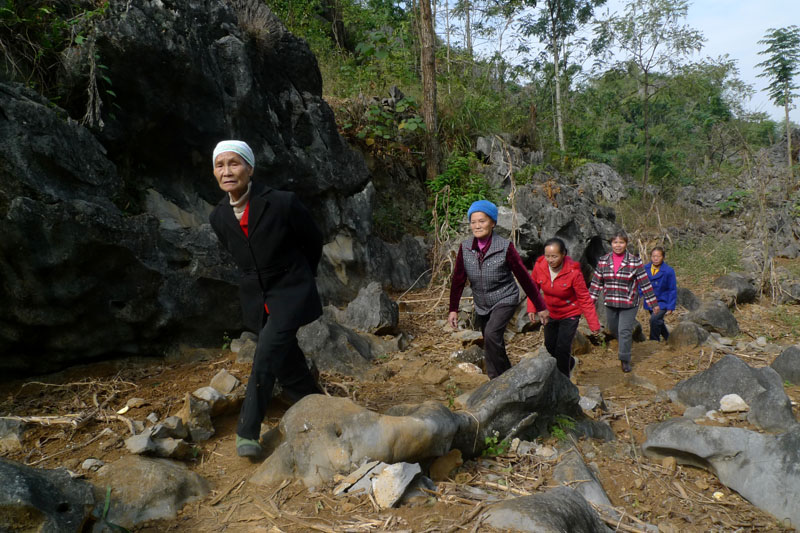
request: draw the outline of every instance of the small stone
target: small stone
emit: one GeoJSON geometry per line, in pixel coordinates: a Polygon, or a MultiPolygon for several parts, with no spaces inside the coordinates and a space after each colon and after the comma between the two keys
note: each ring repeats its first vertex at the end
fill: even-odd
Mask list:
{"type": "Polygon", "coordinates": [[[22,450],[22,436],[25,429],[24,423],[16,420],[4,420],[0,420],[0,454],[13,452],[22,450]]]}
{"type": "Polygon", "coordinates": [[[422,374],[423,380],[431,384],[437,385],[441,384],[445,382],[449,379],[449,373],[445,370],[441,368],[431,368],[430,367],[423,369],[422,374]]]}
{"type": "Polygon", "coordinates": [[[463,464],[463,461],[461,451],[457,449],[451,449],[446,455],[438,457],[430,466],[430,477],[435,481],[444,481],[449,479],[451,472],[463,464]]]}
{"type": "Polygon", "coordinates": [[[668,456],[663,458],[661,462],[662,466],[667,472],[672,473],[676,471],[677,467],[677,462],[675,458],[676,457],[668,456]]]}
{"type": "Polygon", "coordinates": [[[549,459],[554,458],[557,454],[556,449],[551,446],[543,445],[536,445],[535,456],[541,457],[545,459],[549,459]]]}
{"type": "Polygon", "coordinates": [[[210,385],[212,387],[224,395],[231,393],[235,387],[239,385],[239,380],[225,369],[221,369],[211,380],[210,385]]]}
{"type": "Polygon", "coordinates": [[[81,469],[89,471],[96,471],[105,464],[103,461],[95,458],[87,458],[81,465],[81,469]]]}
{"type": "Polygon", "coordinates": [[[723,416],[719,411],[715,410],[711,410],[706,412],[706,418],[716,422],[723,423],[729,422],[728,421],[727,417],[723,416]]]}
{"type": "Polygon", "coordinates": [[[708,483],[704,480],[703,479],[699,479],[695,481],[695,485],[698,489],[703,490],[708,490],[710,487],[708,483]]]}
{"type": "Polygon", "coordinates": [[[642,479],[640,478],[636,478],[634,481],[634,485],[637,490],[639,490],[643,487],[644,483],[642,479]]]}
{"type": "Polygon", "coordinates": [[[100,451],[104,452],[116,447],[120,443],[121,439],[119,436],[116,435],[110,439],[101,442],[98,448],[100,451]]]}
{"type": "Polygon", "coordinates": [[[211,409],[208,403],[193,396],[187,393],[185,398],[184,405],[177,415],[181,419],[188,430],[192,440],[196,442],[207,440],[213,435],[215,431],[211,419],[211,409]]]}
{"type": "Polygon", "coordinates": [[[727,394],[720,399],[720,411],[724,413],[743,412],[749,411],[749,405],[737,394],[727,394]]]}
{"type": "Polygon", "coordinates": [[[758,346],[763,347],[767,346],[767,341],[766,337],[762,336],[760,336],[755,341],[758,346]]]}
{"type": "Polygon", "coordinates": [[[157,424],[159,420],[158,416],[155,412],[151,412],[151,413],[147,415],[146,420],[150,422],[152,424],[157,424]]]}
{"type": "Polygon", "coordinates": [[[145,425],[143,421],[137,420],[132,420],[131,422],[135,431],[137,435],[141,433],[145,430],[145,425]]]}
{"type": "Polygon", "coordinates": [[[131,398],[126,402],[126,406],[130,408],[138,408],[149,404],[150,403],[146,400],[141,398],[131,398]]]}
{"type": "Polygon", "coordinates": [[[220,392],[216,388],[209,386],[195,390],[192,395],[196,398],[206,402],[210,407],[212,416],[213,416],[223,413],[229,405],[229,400],[220,392]]]}
{"type": "Polygon", "coordinates": [[[464,363],[460,363],[455,367],[459,370],[465,373],[472,374],[482,374],[482,370],[474,364],[465,362],[464,363]]]}
{"type": "Polygon", "coordinates": [[[720,492],[721,491],[717,491],[712,494],[713,498],[718,501],[722,500],[724,497],[724,493],[720,492]]]}
{"type": "Polygon", "coordinates": [[[141,454],[149,452],[155,448],[151,438],[151,434],[149,430],[146,430],[139,434],[131,437],[125,440],[125,446],[131,454],[141,454]]]}
{"type": "Polygon", "coordinates": [[[462,342],[462,344],[466,345],[470,344],[474,341],[482,338],[482,335],[480,331],[470,330],[460,330],[453,333],[452,337],[462,342]]]}
{"type": "Polygon", "coordinates": [[[161,457],[177,459],[187,459],[193,457],[195,453],[195,448],[181,439],[165,438],[161,439],[152,439],[153,444],[152,449],[153,453],[161,457]]]}
{"type": "Polygon", "coordinates": [[[252,363],[254,359],[257,343],[250,339],[244,339],[242,343],[236,357],[236,362],[243,364],[252,363]]]}
{"type": "Polygon", "coordinates": [[[537,444],[533,442],[523,440],[519,443],[515,452],[519,456],[523,456],[535,451],[537,447],[537,444]]]}
{"type": "Polygon", "coordinates": [[[687,408],[683,413],[683,417],[690,419],[695,421],[705,419],[707,410],[704,406],[700,405],[687,408]]]}
{"type": "Polygon", "coordinates": [[[340,480],[332,493],[337,496],[344,492],[349,492],[349,489],[363,478],[381,462],[378,461],[372,461],[364,464],[356,470],[340,480]]]}
{"type": "Polygon", "coordinates": [[[372,486],[373,495],[378,506],[383,509],[391,508],[403,495],[406,489],[413,480],[421,471],[419,464],[401,463],[398,463],[387,466],[376,478],[373,479],[372,486]]]}

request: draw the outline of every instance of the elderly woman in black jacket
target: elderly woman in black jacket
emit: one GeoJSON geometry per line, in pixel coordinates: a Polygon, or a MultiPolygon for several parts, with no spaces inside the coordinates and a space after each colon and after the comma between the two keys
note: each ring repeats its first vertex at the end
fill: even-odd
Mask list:
{"type": "Polygon", "coordinates": [[[252,370],[237,426],[236,449],[239,456],[257,457],[262,453],[259,441],[260,427],[277,379],[289,397],[295,400],[309,394],[321,392],[309,371],[296,337],[298,328],[318,318],[323,313],[314,277],[322,251],[322,237],[309,212],[293,193],[276,190],[252,180],[255,164],[254,152],[243,141],[221,141],[213,152],[213,171],[219,186],[227,194],[210,214],[210,223],[222,245],[230,252],[241,273],[240,296],[245,326],[259,334],[252,370]]]}

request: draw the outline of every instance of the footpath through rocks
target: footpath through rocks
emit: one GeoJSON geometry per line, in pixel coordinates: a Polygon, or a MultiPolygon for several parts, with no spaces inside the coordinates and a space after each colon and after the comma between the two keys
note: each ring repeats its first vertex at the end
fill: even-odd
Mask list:
{"type": "MultiPolygon", "coordinates": [[[[528,530],[555,531],[568,525],[575,531],[766,531],[791,529],[795,519],[780,522],[766,500],[783,498],[791,508],[795,479],[772,471],[774,482],[751,483],[759,470],[767,469],[766,456],[790,473],[798,468],[796,458],[782,456],[778,438],[796,443],[797,429],[786,431],[797,418],[800,386],[777,379],[787,398],[782,404],[769,366],[786,347],[800,341],[789,320],[777,320],[774,308],[746,303],[735,308],[739,332],[734,338],[712,333],[701,345],[676,347],[647,341],[634,344],[632,374],[620,372],[614,341],[583,345],[572,381],[578,388],[583,415],[569,411],[568,397],[559,413],[543,422],[534,416],[517,427],[498,426],[497,437],[488,425],[468,426],[470,415],[480,420],[481,391],[504,394],[470,363],[479,351],[469,333],[454,334],[443,322],[445,303],[438,288],[405,294],[400,300],[399,323],[406,350],[380,352],[358,378],[323,370],[320,380],[329,397],[309,397],[291,408],[276,398],[264,428],[277,450],[263,465],[235,457],[236,379],[246,383],[250,366],[228,348],[208,350],[188,349],[164,361],[130,360],[73,368],[63,373],[0,385],[0,417],[5,417],[0,455],[54,477],[71,499],[64,504],[51,494],[54,530],[73,531],[81,506],[95,509],[86,531],[114,531],[114,525],[134,524],[129,530],[214,532],[375,531],[443,532],[528,530]],[[312,404],[313,416],[342,424],[336,432],[349,432],[348,412],[360,424],[352,442],[368,444],[388,431],[399,437],[390,457],[374,457],[372,490],[358,478],[306,464],[304,479],[282,479],[279,468],[296,450],[277,434],[291,425],[291,415],[312,404]],[[231,375],[232,394],[205,415],[214,422],[204,435],[193,422],[184,428],[168,418],[186,411],[190,393],[205,388],[220,376],[231,375]],[[714,377],[721,372],[740,372],[732,382],[747,384],[735,400],[714,398],[715,391],[730,385],[714,377]],[[710,440],[729,443],[735,464],[714,453],[704,455],[710,440]],[[424,441],[432,419],[445,420],[448,438],[424,441]],[[543,423],[542,437],[530,440],[501,438],[543,423]],[[472,432],[474,453],[447,453],[452,445],[472,432]],[[143,455],[131,454],[131,432],[146,436],[143,455]],[[71,477],[90,482],[92,491],[70,490],[71,477]],[[421,446],[441,459],[413,461],[421,446]],[[410,490],[391,488],[392,481],[413,479],[410,490]],[[387,478],[388,488],[377,490],[375,480],[387,478]],[[409,423],[385,425],[398,416],[409,423]],[[603,423],[608,424],[614,435],[603,435],[603,423]],[[760,457],[747,457],[750,446],[760,457]]],[[[547,358],[535,359],[543,340],[540,330],[509,335],[509,354],[519,373],[525,370],[530,381],[548,373],[547,358]]],[[[41,517],[16,510],[0,504],[0,523],[35,524],[41,517]]],[[[300,423],[290,431],[307,436],[308,447],[320,444],[322,436],[300,423]]],[[[673,329],[689,311],[682,309],[667,321],[673,329]]],[[[565,383],[550,390],[555,398],[572,387],[565,383]]],[[[785,306],[781,312],[800,316],[800,311],[785,306]]],[[[0,458],[0,474],[9,465],[0,458]]]]}

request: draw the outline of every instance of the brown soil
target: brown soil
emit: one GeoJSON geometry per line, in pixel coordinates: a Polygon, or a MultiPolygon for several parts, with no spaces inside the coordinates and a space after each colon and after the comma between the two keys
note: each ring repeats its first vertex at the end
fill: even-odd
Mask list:
{"type": "MultiPolygon", "coordinates": [[[[558,484],[551,477],[553,460],[510,454],[464,462],[450,481],[437,484],[437,493],[415,505],[380,512],[365,498],[334,498],[328,486],[310,491],[296,482],[261,488],[246,482],[255,465],[234,455],[235,412],[215,419],[216,436],[200,445],[198,455],[187,465],[210,482],[213,491],[202,501],[188,505],[175,520],[153,522],[137,529],[143,532],[182,531],[202,532],[389,531],[435,532],[446,531],[492,531],[476,518],[488,499],[540,492],[558,484]]],[[[662,526],[662,531],[786,531],[785,527],[718,482],[715,476],[697,468],[665,465],[640,455],[646,425],[682,414],[682,407],[659,400],[653,386],[666,391],[679,381],[707,368],[722,356],[707,347],[676,351],[654,342],[634,344],[632,375],[620,372],[613,341],[582,356],[573,380],[580,387],[598,385],[612,408],[590,415],[610,423],[618,439],[610,443],[582,439],[577,443],[587,462],[597,463],[602,484],[623,517],[618,530],[638,531],[644,521],[662,526]]],[[[106,413],[111,414],[133,397],[144,398],[149,403],[125,414],[140,421],[153,411],[161,417],[178,412],[186,393],[206,385],[222,367],[246,382],[250,366],[235,363],[235,355],[224,349],[188,349],[177,360],[127,360],[72,368],[59,374],[0,384],[0,415],[35,416],[76,414],[107,401],[106,413]]],[[[409,350],[375,362],[372,380],[360,382],[342,376],[323,374],[322,383],[330,395],[347,396],[372,410],[383,411],[391,405],[437,399],[449,405],[460,393],[472,390],[488,378],[458,371],[449,356],[463,346],[435,323],[446,316],[444,300],[438,301],[440,288],[406,294],[401,309],[401,328],[415,337],[409,350]],[[427,368],[448,369],[450,379],[438,384],[427,381],[427,368]]],[[[79,473],[82,460],[93,457],[108,463],[127,453],[122,442],[129,434],[122,420],[95,418],[76,430],[67,425],[35,425],[24,434],[24,450],[6,457],[41,468],[65,467],[79,473]],[[106,427],[116,434],[94,439],[106,427]]],[[[761,334],[784,346],[798,342],[798,333],[784,316],[800,317],[799,308],[747,305],[736,312],[746,343],[761,334]]],[[[515,336],[508,348],[513,363],[540,346],[540,331],[515,336]]],[[[740,354],[752,366],[767,366],[775,355],[740,354]]],[[[268,415],[267,425],[275,426],[283,412],[277,405],[268,415]]],[[[794,402],[800,401],[800,386],[785,388],[794,402]]],[[[734,419],[725,424],[752,429],[747,422],[734,419]]],[[[541,439],[543,444],[558,446],[556,437],[541,439]]]]}

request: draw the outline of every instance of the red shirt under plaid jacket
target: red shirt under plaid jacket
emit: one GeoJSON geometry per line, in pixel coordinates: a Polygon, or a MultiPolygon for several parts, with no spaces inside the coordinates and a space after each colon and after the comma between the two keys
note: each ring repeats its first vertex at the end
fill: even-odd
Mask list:
{"type": "Polygon", "coordinates": [[[644,269],[641,259],[626,251],[619,269],[615,275],[612,254],[603,255],[599,260],[593,276],[589,290],[590,295],[593,300],[597,299],[601,291],[603,291],[605,306],[620,308],[630,308],[638,306],[639,302],[638,286],[640,287],[646,301],[651,307],[657,304],[657,299],[644,269]]]}

